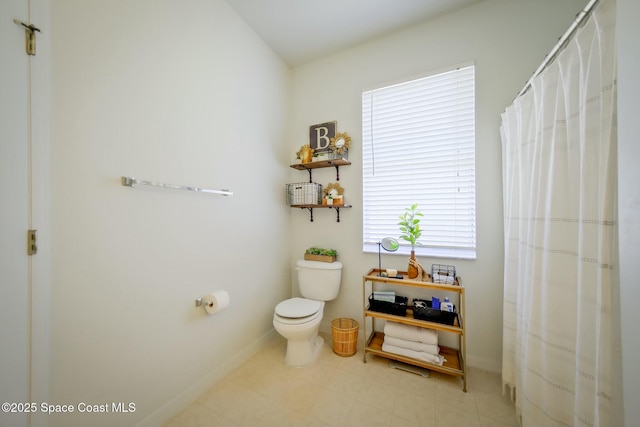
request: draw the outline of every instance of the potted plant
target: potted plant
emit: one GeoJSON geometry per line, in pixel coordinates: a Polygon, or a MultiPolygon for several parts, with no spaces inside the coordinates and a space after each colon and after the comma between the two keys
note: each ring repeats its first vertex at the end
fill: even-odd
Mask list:
{"type": "MultiPolygon", "coordinates": [[[[420,218],[424,215],[419,211],[417,210],[418,204],[411,204],[410,208],[405,208],[405,212],[399,216],[400,222],[398,223],[401,233],[400,238],[410,243],[411,247],[411,260],[415,261],[415,246],[418,242],[418,240],[421,236],[422,232],[420,228],[420,218]]],[[[409,262],[408,273],[408,278],[416,278],[419,272],[412,262],[409,262]]]]}
{"type": "Polygon", "coordinates": [[[313,161],[321,161],[328,160],[329,158],[329,153],[327,152],[314,152],[313,155],[313,161]]]}
{"type": "Polygon", "coordinates": [[[337,257],[337,251],[334,249],[325,249],[316,247],[312,247],[307,249],[304,255],[304,259],[314,261],[328,262],[332,262],[336,261],[337,257]]]}

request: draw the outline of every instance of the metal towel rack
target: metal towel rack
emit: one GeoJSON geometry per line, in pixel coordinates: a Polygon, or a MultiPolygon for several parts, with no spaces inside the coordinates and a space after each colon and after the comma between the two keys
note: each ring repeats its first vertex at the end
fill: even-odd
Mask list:
{"type": "Polygon", "coordinates": [[[137,179],[133,177],[126,177],[121,177],[121,182],[123,186],[133,187],[137,185],[143,185],[174,189],[191,191],[215,194],[218,194],[226,196],[232,196],[233,192],[226,189],[212,189],[202,188],[190,186],[181,186],[163,183],[160,183],[137,179]]]}

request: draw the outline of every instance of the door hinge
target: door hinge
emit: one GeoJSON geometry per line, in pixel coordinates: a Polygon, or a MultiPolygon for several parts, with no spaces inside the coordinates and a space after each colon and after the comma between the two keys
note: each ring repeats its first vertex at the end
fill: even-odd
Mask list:
{"type": "Polygon", "coordinates": [[[40,29],[31,24],[27,25],[27,24],[17,19],[13,19],[14,23],[23,26],[25,29],[26,49],[26,53],[29,55],[35,56],[36,50],[36,41],[35,32],[41,32],[40,29]]]}
{"type": "Polygon", "coordinates": [[[27,254],[30,255],[35,255],[37,252],[37,230],[28,230],[27,235],[27,254]]]}

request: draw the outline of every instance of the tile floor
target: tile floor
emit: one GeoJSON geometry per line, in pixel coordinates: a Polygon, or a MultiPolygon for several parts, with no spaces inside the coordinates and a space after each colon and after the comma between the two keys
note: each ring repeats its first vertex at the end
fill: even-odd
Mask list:
{"type": "Polygon", "coordinates": [[[323,335],[325,339],[324,347],[317,361],[311,366],[300,368],[287,368],[283,363],[286,341],[278,336],[268,343],[265,348],[210,389],[184,410],[166,422],[163,427],[227,426],[232,427],[290,426],[329,427],[405,427],[439,427],[474,426],[517,427],[515,411],[508,397],[502,395],[500,375],[472,368],[468,369],[467,384],[468,393],[463,393],[461,379],[431,371],[428,378],[389,367],[389,360],[370,355],[364,364],[360,342],[357,354],[351,357],[340,357],[333,353],[330,336],[323,335]]]}

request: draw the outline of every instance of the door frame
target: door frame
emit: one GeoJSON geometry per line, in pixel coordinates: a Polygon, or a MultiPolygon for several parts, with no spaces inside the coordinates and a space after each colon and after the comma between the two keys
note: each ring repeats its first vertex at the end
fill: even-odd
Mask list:
{"type": "MultiPolygon", "coordinates": [[[[49,401],[51,342],[50,343],[52,305],[51,280],[52,276],[51,249],[52,220],[51,215],[51,158],[50,154],[51,138],[50,106],[51,96],[51,24],[50,0],[26,0],[29,5],[31,23],[42,30],[37,34],[36,55],[30,58],[31,80],[31,197],[32,223],[30,227],[37,230],[38,246],[37,254],[30,256],[31,291],[30,300],[30,341],[31,351],[29,387],[31,394],[31,401],[40,404],[49,401]]],[[[29,426],[49,426],[48,415],[37,412],[30,417],[29,426]]]]}

